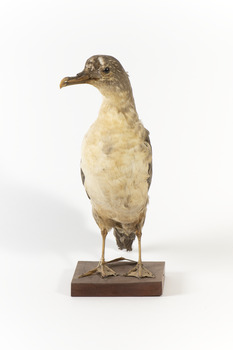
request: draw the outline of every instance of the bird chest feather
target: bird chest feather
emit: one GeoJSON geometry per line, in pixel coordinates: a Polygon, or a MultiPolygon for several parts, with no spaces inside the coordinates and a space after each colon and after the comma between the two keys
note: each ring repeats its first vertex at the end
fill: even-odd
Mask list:
{"type": "Polygon", "coordinates": [[[88,131],[83,141],[81,166],[85,176],[85,187],[91,199],[94,206],[98,206],[107,210],[113,210],[117,215],[123,215],[128,217],[130,213],[136,215],[146,204],[148,200],[148,165],[151,161],[151,149],[150,145],[146,140],[147,131],[136,117],[133,123],[129,110],[128,115],[118,111],[115,107],[108,107],[106,112],[106,105],[101,110],[98,118],[88,131]]]}

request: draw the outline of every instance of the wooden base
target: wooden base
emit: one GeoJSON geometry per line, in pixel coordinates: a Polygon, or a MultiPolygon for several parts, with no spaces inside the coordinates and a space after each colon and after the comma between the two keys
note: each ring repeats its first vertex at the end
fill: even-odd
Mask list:
{"type": "Polygon", "coordinates": [[[93,261],[79,261],[76,268],[71,284],[71,296],[161,296],[163,291],[165,262],[143,262],[143,265],[151,271],[155,276],[155,278],[144,278],[138,279],[134,277],[126,277],[122,275],[128,272],[136,263],[124,262],[110,263],[107,265],[120,275],[103,278],[99,275],[94,275],[78,278],[78,276],[96,267],[99,262],[93,261]]]}

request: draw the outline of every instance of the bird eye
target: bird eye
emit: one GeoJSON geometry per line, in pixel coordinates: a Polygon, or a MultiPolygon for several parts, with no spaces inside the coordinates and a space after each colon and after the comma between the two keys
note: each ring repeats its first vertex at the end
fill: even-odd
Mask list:
{"type": "Polygon", "coordinates": [[[110,70],[109,67],[107,67],[103,70],[105,73],[109,73],[110,70]]]}

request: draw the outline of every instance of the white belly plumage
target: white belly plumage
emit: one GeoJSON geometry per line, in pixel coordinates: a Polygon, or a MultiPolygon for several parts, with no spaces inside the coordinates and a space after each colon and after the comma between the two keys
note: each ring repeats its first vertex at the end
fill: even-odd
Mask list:
{"type": "Polygon", "coordinates": [[[83,141],[82,150],[81,167],[85,176],[85,188],[91,199],[93,207],[97,210],[104,211],[109,218],[124,223],[136,220],[141,211],[145,208],[148,200],[148,167],[151,160],[151,149],[149,144],[143,140],[142,135],[144,128],[139,121],[134,129],[128,125],[124,119],[115,120],[108,123],[98,120],[90,128],[83,141]]]}

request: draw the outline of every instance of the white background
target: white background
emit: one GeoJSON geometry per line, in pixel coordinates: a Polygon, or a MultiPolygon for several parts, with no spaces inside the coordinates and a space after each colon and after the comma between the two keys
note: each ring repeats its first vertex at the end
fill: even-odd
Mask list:
{"type": "MultiPolygon", "coordinates": [[[[133,349],[232,349],[233,345],[233,164],[233,6],[232,1],[220,0],[100,1],[14,1],[1,1],[0,10],[1,41],[0,72],[1,103],[0,152],[1,161],[0,226],[0,291],[1,349],[13,349],[133,349]],[[78,260],[98,260],[100,255],[101,237],[92,215],[89,201],[82,186],[79,173],[80,145],[85,132],[97,116],[101,100],[99,92],[91,86],[74,86],[59,90],[59,82],[64,76],[77,74],[83,69],[86,59],[95,54],[109,54],[118,58],[130,75],[138,112],[145,126],[150,130],[153,149],[154,173],[147,218],[143,233],[143,260],[166,261],[166,280],[163,298],[70,298],[70,282],[78,260]]],[[[123,254],[117,249],[112,232],[107,238],[106,259],[112,259],[123,254]]],[[[137,260],[137,246],[134,242],[134,251],[123,256],[137,260]]]]}

